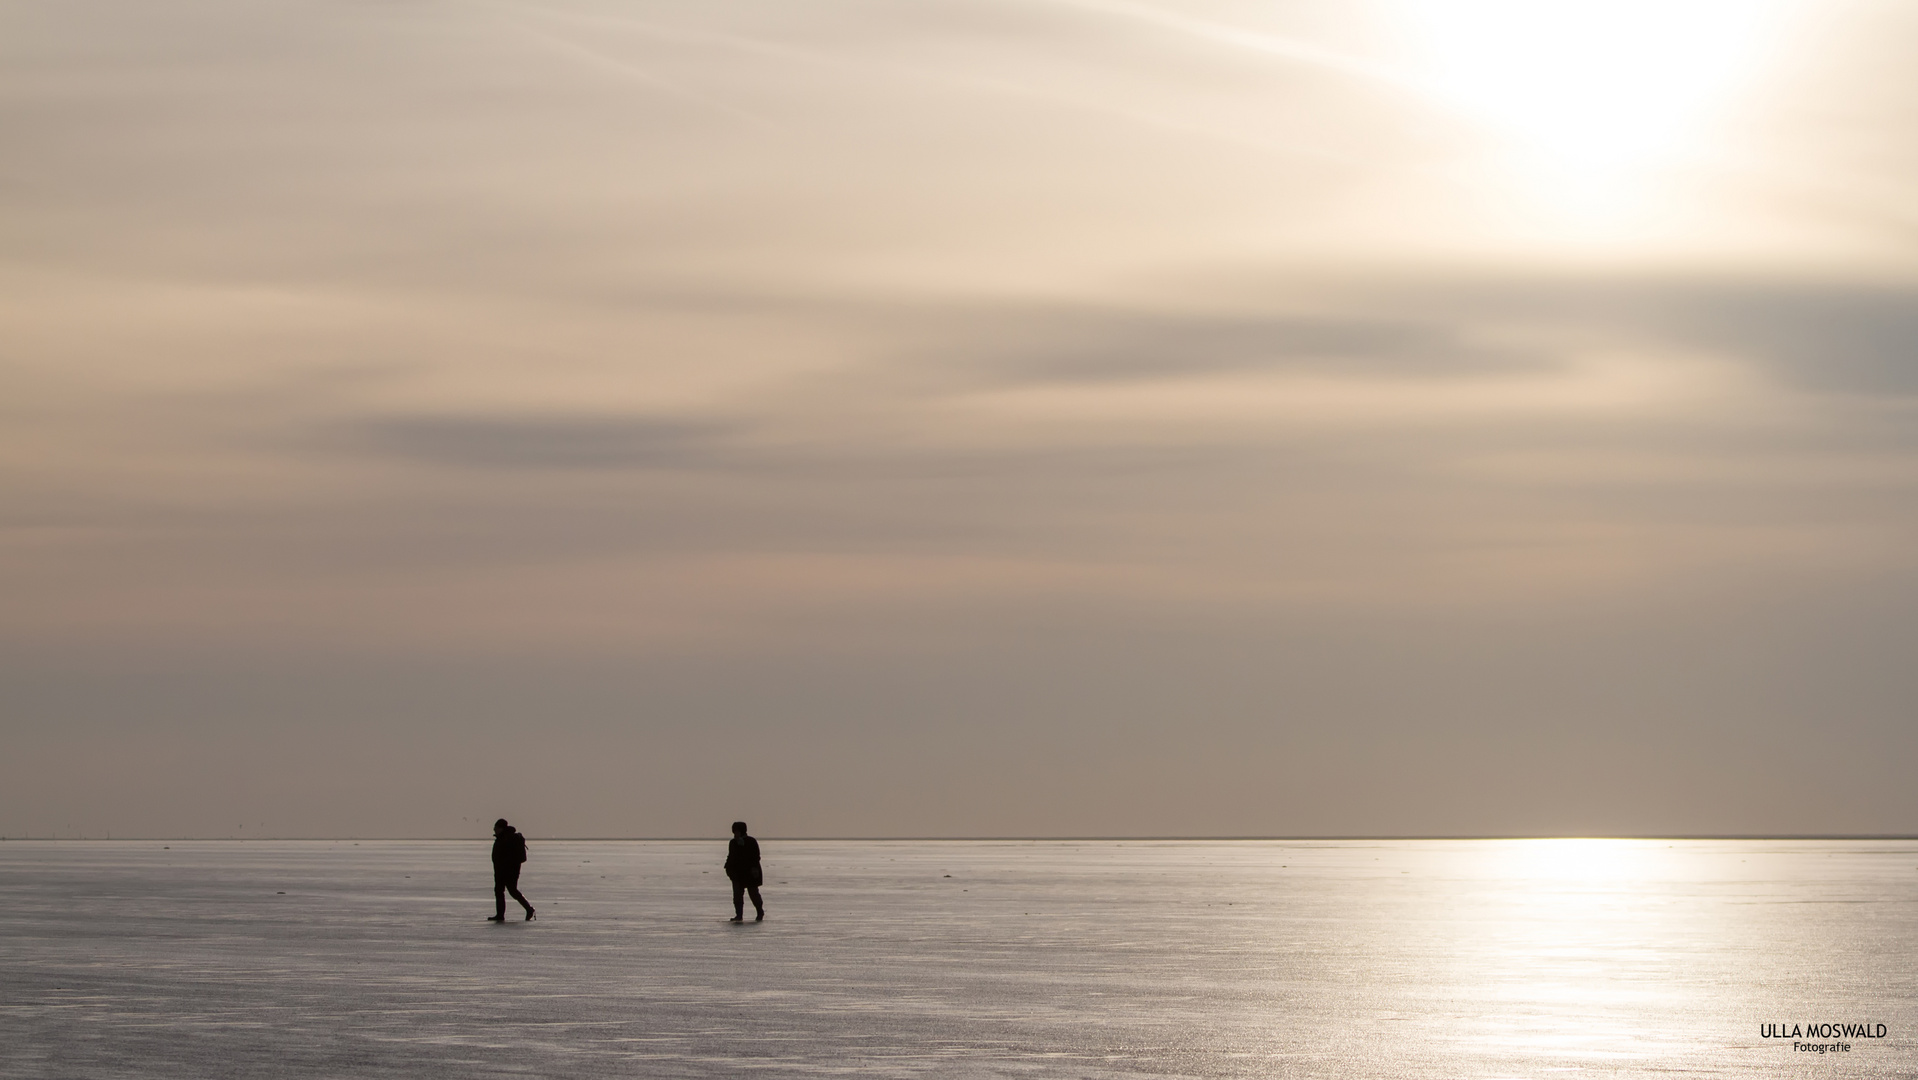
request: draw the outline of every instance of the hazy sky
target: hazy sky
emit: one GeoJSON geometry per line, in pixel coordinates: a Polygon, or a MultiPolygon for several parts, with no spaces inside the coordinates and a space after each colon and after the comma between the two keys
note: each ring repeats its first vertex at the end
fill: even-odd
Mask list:
{"type": "Polygon", "coordinates": [[[1316,0],[169,0],[22,0],[0,10],[0,835],[480,835],[502,814],[535,836],[721,835],[740,816],[764,836],[1918,832],[1918,206],[1918,7],[1900,0],[1316,0]]]}

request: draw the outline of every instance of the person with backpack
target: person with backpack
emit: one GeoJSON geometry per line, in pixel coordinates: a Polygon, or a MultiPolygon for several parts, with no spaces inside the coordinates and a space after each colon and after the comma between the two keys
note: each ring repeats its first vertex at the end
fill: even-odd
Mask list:
{"type": "Polygon", "coordinates": [[[505,896],[508,892],[525,910],[525,921],[533,921],[536,916],[535,909],[517,888],[522,864],[528,859],[525,837],[502,818],[495,822],[492,855],[496,912],[488,921],[501,922],[505,921],[505,896]]]}

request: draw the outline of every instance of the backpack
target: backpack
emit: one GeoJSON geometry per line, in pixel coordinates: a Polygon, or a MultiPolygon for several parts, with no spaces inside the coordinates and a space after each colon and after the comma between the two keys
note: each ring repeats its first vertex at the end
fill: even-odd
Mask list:
{"type": "Polygon", "coordinates": [[[528,861],[527,847],[524,835],[515,831],[513,838],[513,845],[517,857],[516,861],[522,864],[528,861]]]}

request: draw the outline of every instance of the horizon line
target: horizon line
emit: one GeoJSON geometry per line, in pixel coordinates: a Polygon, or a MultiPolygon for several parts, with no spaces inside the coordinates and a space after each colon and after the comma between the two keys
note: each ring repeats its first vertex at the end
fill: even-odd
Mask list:
{"type": "MultiPolygon", "coordinates": [[[[1326,842],[1331,841],[1360,842],[1459,840],[1747,840],[1794,841],[1885,840],[1918,841],[1918,833],[1698,833],[1692,834],[1400,834],[1254,835],[1162,835],[1042,836],[1038,835],[924,836],[772,836],[760,838],[776,842],[1030,842],[1326,842]]],[[[0,842],[141,842],[178,840],[184,842],[436,842],[459,841],[487,842],[491,836],[327,836],[311,837],[261,836],[77,836],[0,836],[0,842]]],[[[729,839],[715,834],[710,836],[567,836],[533,837],[543,842],[710,842],[729,839]]]]}

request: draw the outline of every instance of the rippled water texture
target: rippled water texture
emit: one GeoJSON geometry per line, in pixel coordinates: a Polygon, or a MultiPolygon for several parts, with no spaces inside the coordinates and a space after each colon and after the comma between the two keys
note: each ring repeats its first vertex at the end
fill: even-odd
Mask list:
{"type": "Polygon", "coordinates": [[[722,842],[550,842],[535,837],[523,885],[541,920],[492,925],[488,845],[477,842],[7,842],[0,845],[0,1077],[734,1076],[738,1075],[1534,1077],[1548,1075],[1918,1076],[1918,846],[1908,842],[1501,841],[1329,842],[766,842],[768,922],[730,926],[722,842]],[[1822,1057],[1760,1035],[1761,1023],[1883,1022],[1889,1034],[1822,1057]]]}

